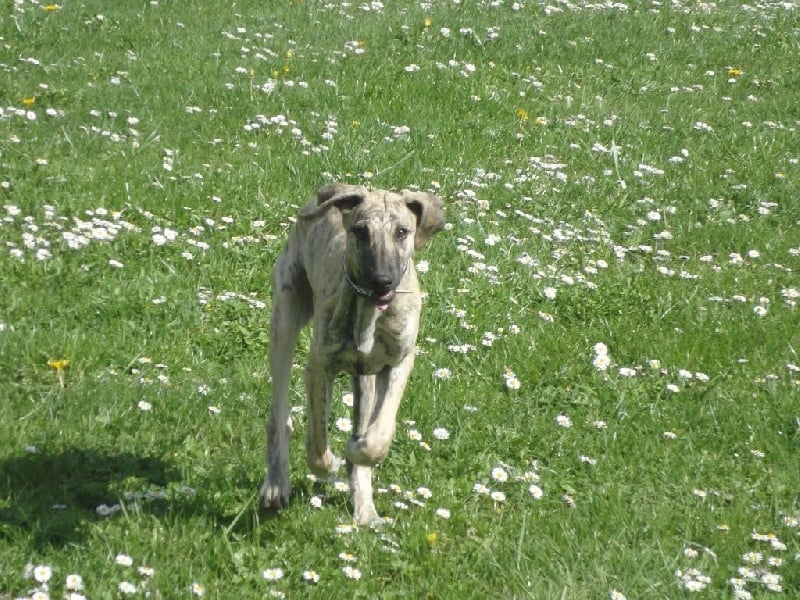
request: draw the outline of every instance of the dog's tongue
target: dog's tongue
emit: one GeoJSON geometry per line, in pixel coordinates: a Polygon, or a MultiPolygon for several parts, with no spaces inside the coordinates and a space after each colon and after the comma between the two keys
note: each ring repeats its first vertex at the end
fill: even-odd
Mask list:
{"type": "Polygon", "coordinates": [[[377,297],[375,303],[378,310],[383,312],[387,310],[389,306],[395,295],[395,291],[390,291],[377,297]]]}

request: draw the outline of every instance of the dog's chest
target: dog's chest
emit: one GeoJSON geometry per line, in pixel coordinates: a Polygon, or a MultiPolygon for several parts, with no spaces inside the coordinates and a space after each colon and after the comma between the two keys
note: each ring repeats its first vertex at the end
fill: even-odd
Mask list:
{"type": "Polygon", "coordinates": [[[332,370],[338,372],[343,371],[353,375],[366,375],[378,373],[386,367],[398,365],[409,353],[413,352],[416,341],[417,325],[416,320],[378,319],[365,323],[356,324],[350,334],[349,339],[340,341],[336,346],[329,346],[328,359],[332,370]]]}

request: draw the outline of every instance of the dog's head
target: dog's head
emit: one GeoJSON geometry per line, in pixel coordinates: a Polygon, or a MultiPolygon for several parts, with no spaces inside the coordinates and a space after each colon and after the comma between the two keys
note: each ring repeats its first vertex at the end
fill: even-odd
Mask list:
{"type": "Polygon", "coordinates": [[[386,310],[393,299],[407,269],[414,250],[423,247],[433,234],[441,230],[445,223],[442,201],[436,195],[405,190],[398,193],[380,190],[370,191],[363,187],[340,184],[332,184],[319,189],[316,203],[300,213],[300,218],[311,218],[333,207],[341,211],[343,225],[347,235],[347,246],[344,263],[345,273],[357,293],[366,297],[381,310],[386,310]]]}

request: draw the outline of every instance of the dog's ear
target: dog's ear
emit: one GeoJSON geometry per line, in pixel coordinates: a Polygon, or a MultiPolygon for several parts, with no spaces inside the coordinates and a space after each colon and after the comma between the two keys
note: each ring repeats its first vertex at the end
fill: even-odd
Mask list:
{"type": "Polygon", "coordinates": [[[305,206],[299,214],[300,218],[308,219],[314,217],[328,209],[329,207],[334,206],[342,210],[352,210],[356,206],[365,200],[368,192],[363,186],[358,186],[336,183],[324,186],[318,190],[316,202],[312,202],[305,206]]]}
{"type": "Polygon", "coordinates": [[[430,237],[445,227],[445,220],[442,200],[439,197],[432,194],[419,192],[412,192],[405,190],[402,192],[405,199],[407,207],[415,214],[417,221],[417,230],[415,236],[415,249],[419,249],[427,243],[430,237]]]}

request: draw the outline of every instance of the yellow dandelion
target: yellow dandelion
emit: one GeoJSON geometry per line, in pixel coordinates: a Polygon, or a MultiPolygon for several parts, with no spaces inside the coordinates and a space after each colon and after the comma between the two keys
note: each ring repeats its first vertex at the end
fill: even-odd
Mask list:
{"type": "Polygon", "coordinates": [[[527,110],[523,108],[518,108],[516,111],[516,117],[523,121],[527,121],[529,118],[529,114],[527,110]]]}
{"type": "Polygon", "coordinates": [[[279,71],[277,70],[272,70],[271,73],[271,78],[273,79],[277,79],[279,76],[279,71]]]}
{"type": "Polygon", "coordinates": [[[285,58],[290,59],[293,57],[293,51],[290,49],[288,49],[285,53],[285,58]]]}
{"type": "Polygon", "coordinates": [[[728,75],[732,77],[737,77],[741,75],[742,74],[742,70],[740,68],[736,67],[730,67],[728,70],[728,75]]]}
{"type": "Polygon", "coordinates": [[[426,535],[426,541],[430,546],[434,546],[437,542],[438,541],[438,537],[437,533],[433,532],[431,532],[426,535]]]}
{"type": "Polygon", "coordinates": [[[359,48],[364,48],[366,45],[366,41],[364,40],[359,40],[358,39],[357,44],[359,48]]]}
{"type": "Polygon", "coordinates": [[[43,7],[46,12],[54,12],[60,9],[61,8],[59,5],[55,4],[48,4],[43,7]]]}
{"type": "Polygon", "coordinates": [[[353,119],[351,125],[353,126],[351,127],[358,128],[360,125],[360,121],[356,119],[353,119]]]}
{"type": "Polygon", "coordinates": [[[70,364],[70,360],[66,359],[58,359],[60,360],[49,359],[47,365],[57,370],[62,370],[70,364]]]}
{"type": "Polygon", "coordinates": [[[423,26],[426,28],[430,27],[432,24],[432,19],[428,17],[427,19],[426,17],[423,23],[423,26]]]}
{"type": "Polygon", "coordinates": [[[64,369],[70,364],[70,360],[66,359],[61,359],[57,360],[53,359],[49,359],[47,363],[50,367],[56,370],[56,374],[58,378],[61,389],[62,388],[66,387],[65,382],[64,369]]]}
{"type": "Polygon", "coordinates": [[[35,97],[27,97],[23,98],[22,102],[24,106],[30,106],[34,105],[36,100],[35,97]]]}

